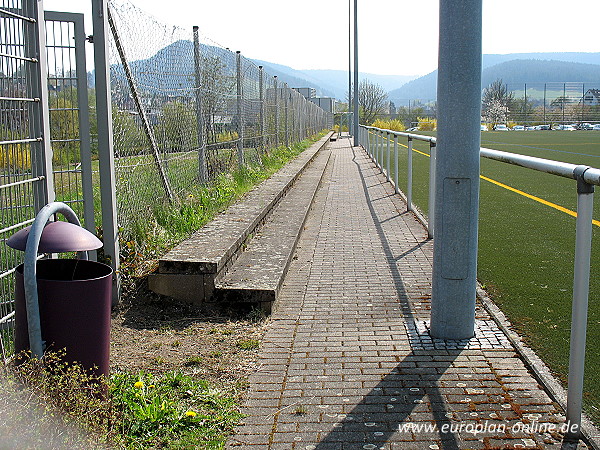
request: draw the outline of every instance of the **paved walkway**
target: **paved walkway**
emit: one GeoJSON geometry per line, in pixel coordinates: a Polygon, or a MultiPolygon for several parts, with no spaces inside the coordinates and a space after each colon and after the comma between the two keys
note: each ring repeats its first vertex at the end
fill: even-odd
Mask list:
{"type": "Polygon", "coordinates": [[[331,143],[332,156],[280,296],[280,303],[262,345],[261,369],[250,378],[251,389],[243,412],[249,416],[228,442],[229,447],[264,449],[426,449],[561,448],[559,434],[551,431],[562,426],[565,417],[532,377],[504,335],[482,308],[477,311],[477,337],[467,341],[448,342],[431,340],[427,333],[431,279],[432,245],[424,228],[410,213],[361,148],[352,148],[347,138],[331,143]]]}

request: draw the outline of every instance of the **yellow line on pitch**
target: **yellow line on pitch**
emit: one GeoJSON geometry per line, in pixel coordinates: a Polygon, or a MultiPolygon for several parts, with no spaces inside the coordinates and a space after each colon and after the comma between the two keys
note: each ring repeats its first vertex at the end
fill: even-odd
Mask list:
{"type": "MultiPolygon", "coordinates": [[[[502,188],[518,194],[552,208],[567,214],[573,217],[578,217],[576,212],[561,206],[525,192],[490,178],[482,175],[480,175],[480,178],[502,188]]],[[[413,151],[425,156],[430,157],[430,155],[426,153],[420,151],[413,148],[413,151]]],[[[591,221],[595,225],[600,227],[600,221],[595,219],[591,221]]],[[[403,144],[398,144],[406,148],[409,147],[403,144]]]]}
{"type": "MultiPolygon", "coordinates": [[[[493,184],[518,194],[535,201],[565,213],[573,217],[578,217],[576,212],[561,206],[538,197],[512,187],[487,177],[480,175],[480,178],[493,184]]],[[[600,227],[600,221],[596,220],[592,220],[593,224],[600,227]]]]}

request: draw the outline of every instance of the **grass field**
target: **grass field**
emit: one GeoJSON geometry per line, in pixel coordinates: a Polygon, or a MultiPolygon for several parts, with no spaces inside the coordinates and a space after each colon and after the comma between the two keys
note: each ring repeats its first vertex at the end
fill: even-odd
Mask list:
{"type": "MultiPolygon", "coordinates": [[[[478,277],[495,301],[508,316],[515,327],[566,386],[568,367],[575,236],[575,218],[569,215],[482,179],[480,195],[480,215],[478,277]]],[[[591,131],[559,132],[536,131],[532,132],[482,132],[482,147],[573,163],[600,167],[600,133],[591,131]]],[[[576,210],[576,182],[499,162],[481,159],[481,175],[573,211],[576,210]]],[[[584,401],[587,413],[596,423],[600,423],[600,354],[594,346],[600,339],[600,227],[594,224],[588,323],[584,401]]],[[[420,153],[429,153],[429,144],[414,141],[413,174],[413,201],[423,212],[427,212],[429,158],[420,153]]],[[[406,147],[400,147],[399,167],[400,187],[406,193],[406,147]]],[[[597,199],[594,206],[594,219],[600,220],[600,205],[597,199]]]]}

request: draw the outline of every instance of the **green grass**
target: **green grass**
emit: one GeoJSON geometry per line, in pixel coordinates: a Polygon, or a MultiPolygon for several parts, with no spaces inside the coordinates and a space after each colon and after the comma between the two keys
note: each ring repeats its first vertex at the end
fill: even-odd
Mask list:
{"type": "Polygon", "coordinates": [[[3,365],[3,376],[0,385],[0,413],[11,423],[4,423],[1,428],[6,442],[20,442],[23,448],[110,448],[139,449],[155,448],[174,449],[188,448],[209,449],[223,448],[226,439],[243,415],[239,412],[238,393],[232,388],[224,391],[204,380],[174,370],[163,374],[113,372],[108,380],[92,376],[77,364],[65,363],[62,354],[49,353],[44,356],[44,363],[25,357],[24,363],[15,367],[3,365]]]}
{"type": "Polygon", "coordinates": [[[230,396],[216,389],[203,380],[198,380],[177,372],[170,372],[160,376],[143,373],[138,374],[118,373],[111,375],[110,388],[114,411],[120,421],[115,431],[115,440],[122,446],[129,449],[160,448],[222,448],[227,435],[242,417],[238,410],[236,401],[230,396]]]}
{"type": "MultiPolygon", "coordinates": [[[[486,181],[481,180],[480,203],[478,277],[495,301],[508,316],[515,327],[566,386],[568,370],[575,234],[575,218],[486,181]]],[[[482,132],[482,146],[489,148],[600,168],[600,133],[592,131],[558,132],[539,131],[535,132],[482,132]]],[[[498,181],[569,209],[576,211],[576,181],[481,158],[481,174],[498,181]]],[[[600,354],[595,349],[595,343],[600,340],[600,227],[594,225],[588,323],[584,403],[587,413],[596,423],[600,422],[600,354]]],[[[423,212],[427,213],[429,158],[414,152],[414,202],[423,212]]],[[[400,188],[406,192],[406,149],[400,146],[400,188]]],[[[414,141],[414,148],[428,153],[428,144],[414,141]]],[[[600,219],[600,203],[595,200],[594,219],[600,219]]]]}

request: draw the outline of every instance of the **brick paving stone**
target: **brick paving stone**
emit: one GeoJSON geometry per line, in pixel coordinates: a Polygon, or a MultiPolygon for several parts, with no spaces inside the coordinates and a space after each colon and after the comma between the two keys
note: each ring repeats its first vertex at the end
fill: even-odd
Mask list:
{"type": "Polygon", "coordinates": [[[484,429],[479,435],[468,428],[487,423],[511,427],[518,423],[564,424],[564,416],[532,377],[505,335],[479,304],[476,310],[476,336],[468,341],[438,341],[429,336],[432,246],[424,226],[419,223],[361,148],[352,148],[346,138],[330,143],[331,158],[304,227],[261,349],[262,370],[250,377],[250,392],[242,412],[249,415],[226,444],[230,447],[319,450],[363,449],[508,448],[561,448],[559,434],[484,429]],[[401,427],[414,426],[411,432],[401,427]]]}

